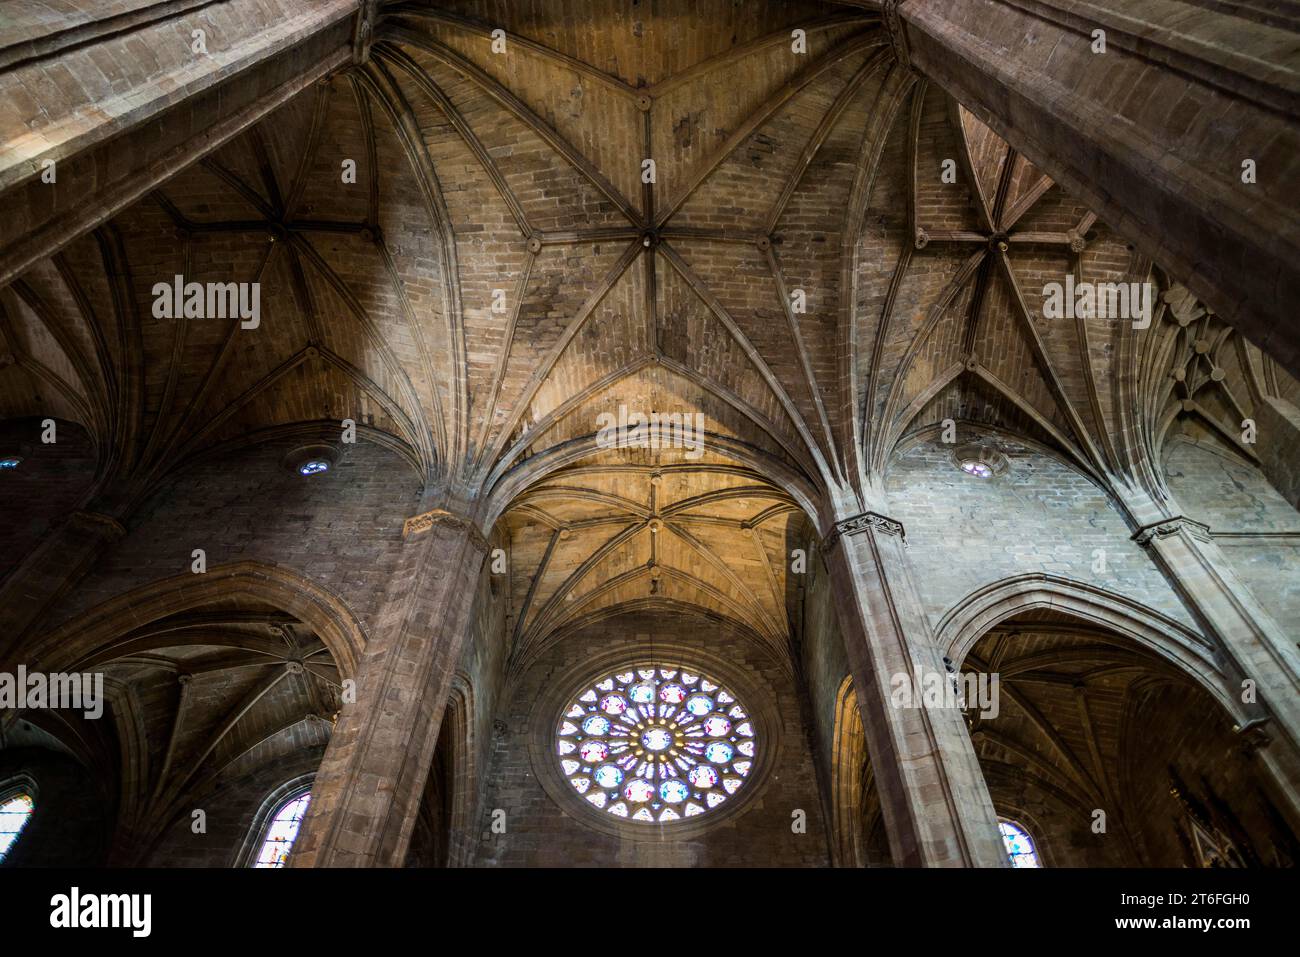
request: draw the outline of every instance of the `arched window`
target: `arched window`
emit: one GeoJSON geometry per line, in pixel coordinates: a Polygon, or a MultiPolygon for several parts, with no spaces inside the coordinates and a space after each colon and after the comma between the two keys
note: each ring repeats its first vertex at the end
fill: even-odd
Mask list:
{"type": "Polygon", "coordinates": [[[292,796],[282,803],[276,811],[267,826],[261,846],[253,866],[257,868],[281,868],[285,866],[310,800],[310,791],[303,791],[292,796]]]}
{"type": "Polygon", "coordinates": [[[999,827],[1011,865],[1016,868],[1037,868],[1041,866],[1035,845],[1027,830],[1017,822],[1000,818],[999,827]]]}
{"type": "Polygon", "coordinates": [[[33,814],[35,807],[34,799],[25,791],[19,790],[0,797],[0,861],[5,858],[33,814]]]}

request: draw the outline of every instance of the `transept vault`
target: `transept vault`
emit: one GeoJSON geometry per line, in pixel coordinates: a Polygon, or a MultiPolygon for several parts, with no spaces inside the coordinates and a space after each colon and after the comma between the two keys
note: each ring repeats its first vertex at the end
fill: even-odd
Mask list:
{"type": "Polygon", "coordinates": [[[1300,859],[1300,421],[1299,14],[1291,2],[988,0],[312,0],[11,0],[0,14],[0,824],[0,859],[11,866],[314,867],[432,866],[1291,867],[1300,859]],[[53,700],[79,675],[100,681],[102,717],[53,700]],[[37,702],[22,669],[56,690],[37,702]]]}

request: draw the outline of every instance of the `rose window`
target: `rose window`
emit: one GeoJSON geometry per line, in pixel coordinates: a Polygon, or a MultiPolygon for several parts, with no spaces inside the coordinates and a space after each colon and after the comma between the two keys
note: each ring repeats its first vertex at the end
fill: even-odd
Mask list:
{"type": "Polygon", "coordinates": [[[643,666],[620,671],[594,682],[567,706],[556,734],[556,752],[563,775],[573,789],[597,809],[633,821],[663,824],[708,813],[728,801],[745,785],[753,766],[756,743],[755,730],[748,711],[730,690],[702,674],[681,669],[643,666]]]}

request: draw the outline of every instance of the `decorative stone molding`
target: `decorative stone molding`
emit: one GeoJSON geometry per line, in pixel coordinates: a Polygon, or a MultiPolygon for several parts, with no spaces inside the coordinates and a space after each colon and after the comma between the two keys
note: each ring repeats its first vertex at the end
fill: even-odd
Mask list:
{"type": "Polygon", "coordinates": [[[1210,528],[1204,524],[1183,516],[1178,516],[1144,526],[1134,533],[1131,539],[1144,547],[1149,547],[1152,541],[1185,532],[1195,539],[1205,543],[1211,542],[1210,528]]]}
{"type": "Polygon", "coordinates": [[[408,539],[413,536],[426,532],[438,524],[444,524],[467,533],[474,546],[485,554],[489,551],[490,545],[475,523],[443,509],[433,509],[406,519],[403,526],[403,538],[408,539]]]}
{"type": "Polygon", "coordinates": [[[911,65],[910,51],[907,42],[905,29],[898,10],[906,0],[882,0],[881,5],[882,20],[883,26],[888,35],[890,44],[897,60],[904,67],[910,69],[911,65]]]}
{"type": "Polygon", "coordinates": [[[905,531],[902,523],[881,514],[869,511],[835,523],[835,529],[825,538],[824,547],[828,551],[840,537],[858,534],[869,530],[905,539],[905,531]]]}

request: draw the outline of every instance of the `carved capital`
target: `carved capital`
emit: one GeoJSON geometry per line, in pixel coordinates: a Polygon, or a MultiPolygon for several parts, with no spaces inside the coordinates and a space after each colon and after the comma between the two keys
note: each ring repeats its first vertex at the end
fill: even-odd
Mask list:
{"type": "Polygon", "coordinates": [[[433,509],[406,519],[403,526],[403,538],[408,539],[428,531],[436,525],[447,525],[467,535],[472,545],[485,555],[489,550],[489,544],[475,523],[443,509],[433,509]]]}
{"type": "Polygon", "coordinates": [[[1204,524],[1183,516],[1178,516],[1144,526],[1134,533],[1132,539],[1143,547],[1149,547],[1153,541],[1184,533],[1201,542],[1209,543],[1211,539],[1209,527],[1204,524]]]}
{"type": "Polygon", "coordinates": [[[876,512],[865,512],[856,516],[836,522],[834,530],[826,537],[825,546],[828,550],[841,537],[854,535],[869,531],[878,534],[883,534],[905,538],[905,531],[902,523],[876,512]]]}
{"type": "Polygon", "coordinates": [[[911,68],[910,54],[904,25],[898,10],[906,0],[882,0],[881,9],[883,27],[888,35],[890,44],[896,58],[901,65],[909,69],[911,68]]]}

